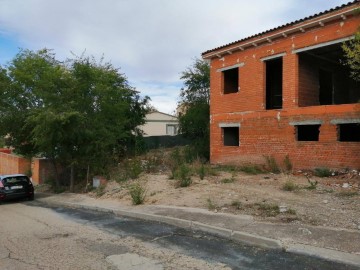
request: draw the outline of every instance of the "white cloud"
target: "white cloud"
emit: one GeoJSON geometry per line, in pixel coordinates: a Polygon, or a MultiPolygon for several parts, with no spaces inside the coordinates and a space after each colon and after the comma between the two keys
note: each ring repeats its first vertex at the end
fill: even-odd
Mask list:
{"type": "Polygon", "coordinates": [[[123,71],[135,87],[151,96],[155,105],[168,110],[175,105],[180,87],[173,87],[180,84],[179,79],[181,71],[191,64],[194,57],[199,57],[202,52],[272,28],[291,21],[302,18],[346,2],[338,0],[331,1],[315,0],[311,1],[287,0],[270,1],[266,0],[241,1],[237,0],[114,0],[99,1],[94,0],[0,0],[0,33],[8,33],[17,38],[18,46],[33,49],[39,49],[45,47],[54,49],[60,58],[71,57],[70,51],[79,55],[86,49],[87,53],[99,57],[104,56],[123,71]],[[158,86],[152,85],[155,80],[158,86]]]}

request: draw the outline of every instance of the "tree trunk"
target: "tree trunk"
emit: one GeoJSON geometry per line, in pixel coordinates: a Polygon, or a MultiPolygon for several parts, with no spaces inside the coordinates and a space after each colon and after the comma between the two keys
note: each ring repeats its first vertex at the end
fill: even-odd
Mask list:
{"type": "Polygon", "coordinates": [[[74,164],[71,164],[70,170],[71,168],[70,177],[70,192],[74,192],[74,164]]]}
{"type": "Polygon", "coordinates": [[[55,185],[56,189],[59,189],[60,187],[60,179],[58,171],[56,164],[56,162],[54,158],[51,158],[52,163],[54,168],[55,176],[55,185]]]}

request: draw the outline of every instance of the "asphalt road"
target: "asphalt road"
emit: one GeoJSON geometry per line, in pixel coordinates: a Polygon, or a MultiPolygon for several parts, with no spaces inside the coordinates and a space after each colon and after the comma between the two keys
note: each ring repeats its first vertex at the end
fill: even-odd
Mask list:
{"type": "Polygon", "coordinates": [[[43,207],[36,202],[13,202],[0,205],[0,269],[30,270],[35,269],[335,269],[360,269],[355,267],[340,264],[309,257],[291,254],[280,251],[266,250],[239,244],[210,235],[199,232],[193,232],[158,223],[125,218],[116,217],[112,214],[99,212],[61,208],[49,208],[43,207]],[[130,265],[126,265],[125,261],[134,254],[140,257],[134,262],[132,257],[130,265]],[[121,263],[116,264],[112,258],[116,259],[121,263]]]}

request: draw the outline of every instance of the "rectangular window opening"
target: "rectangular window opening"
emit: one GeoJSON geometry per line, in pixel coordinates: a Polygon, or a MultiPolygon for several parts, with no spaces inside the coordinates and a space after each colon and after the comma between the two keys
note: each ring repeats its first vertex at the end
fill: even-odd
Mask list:
{"type": "Polygon", "coordinates": [[[339,124],[338,127],[338,141],[345,142],[360,142],[360,123],[350,123],[348,124],[339,124]]]}
{"type": "Polygon", "coordinates": [[[239,127],[224,127],[223,129],[222,127],[223,133],[224,146],[239,146],[239,127]]]}
{"type": "Polygon", "coordinates": [[[345,57],[344,51],[342,47],[343,42],[336,42],[335,44],[331,44],[302,51],[298,53],[298,77],[299,86],[298,93],[298,101],[299,107],[326,105],[348,104],[357,103],[360,98],[360,83],[352,78],[349,66],[343,64],[345,57]]]}
{"type": "Polygon", "coordinates": [[[167,124],[166,127],[166,134],[169,135],[176,135],[177,133],[177,125],[167,124]]]}
{"type": "Polygon", "coordinates": [[[300,125],[296,126],[296,135],[297,141],[319,141],[320,125],[300,125]]]}
{"type": "Polygon", "coordinates": [[[319,101],[320,105],[329,105],[334,103],[333,100],[334,93],[333,82],[333,76],[332,72],[320,69],[319,72],[319,101]]]}
{"type": "Polygon", "coordinates": [[[266,69],[266,110],[273,109],[282,109],[282,77],[283,64],[282,57],[271,60],[265,61],[266,69]]]}
{"type": "Polygon", "coordinates": [[[222,71],[223,75],[224,90],[224,94],[237,93],[239,90],[239,71],[238,67],[236,68],[234,68],[222,71]]]}

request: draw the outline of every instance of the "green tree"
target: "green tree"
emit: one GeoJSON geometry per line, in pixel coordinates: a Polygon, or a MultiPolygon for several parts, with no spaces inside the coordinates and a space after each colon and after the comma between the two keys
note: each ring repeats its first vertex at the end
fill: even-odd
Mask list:
{"type": "MultiPolygon", "coordinates": [[[[342,47],[344,51],[346,60],[345,64],[350,68],[351,76],[354,80],[360,82],[360,27],[359,27],[355,35],[354,39],[344,43],[342,47]]],[[[356,16],[360,16],[360,8],[356,10],[356,16]]]]}
{"type": "Polygon", "coordinates": [[[184,113],[180,114],[179,118],[180,130],[181,134],[190,141],[191,146],[197,155],[203,158],[209,159],[210,145],[209,132],[210,110],[209,106],[210,98],[210,66],[206,61],[199,59],[195,59],[193,64],[182,73],[180,78],[184,81],[184,88],[181,89],[179,106],[184,107],[184,113]]]}
{"type": "MultiPolygon", "coordinates": [[[[117,162],[120,157],[128,152],[130,143],[134,140],[134,136],[141,134],[136,127],[144,123],[144,118],[147,111],[148,97],[141,98],[136,90],[128,84],[126,77],[109,63],[96,62],[93,58],[84,56],[73,59],[69,59],[63,63],[55,59],[55,55],[50,51],[45,49],[36,52],[25,50],[21,51],[0,74],[0,85],[4,87],[1,93],[2,101],[0,111],[0,135],[8,135],[7,144],[13,146],[18,153],[28,156],[41,155],[52,159],[54,163],[70,168],[71,173],[70,182],[70,187],[72,191],[75,183],[75,169],[81,170],[91,167],[93,173],[104,173],[113,162],[117,162]]],[[[56,185],[61,184],[57,176],[56,185]]]]}

